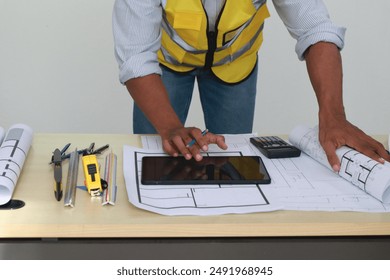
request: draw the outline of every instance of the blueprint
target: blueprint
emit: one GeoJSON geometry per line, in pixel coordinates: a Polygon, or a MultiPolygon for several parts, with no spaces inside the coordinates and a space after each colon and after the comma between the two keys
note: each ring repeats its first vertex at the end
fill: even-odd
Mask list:
{"type": "MultiPolygon", "coordinates": [[[[384,164],[379,163],[362,154],[351,148],[345,146],[336,150],[336,154],[337,154],[341,164],[339,174],[343,178],[367,193],[381,201],[386,203],[390,203],[390,165],[389,161],[384,164]]],[[[289,137],[289,141],[311,157],[330,169],[331,169],[325,153],[320,144],[318,138],[318,127],[310,128],[303,126],[297,126],[291,133],[289,137]]]]}
{"type": "Polygon", "coordinates": [[[25,160],[32,142],[33,133],[31,128],[23,124],[17,124],[10,127],[6,134],[0,147],[0,206],[10,201],[25,160]]]}
{"type": "MultiPolygon", "coordinates": [[[[156,156],[167,155],[160,151],[156,151],[144,149],[139,149],[128,146],[124,146],[124,156],[123,160],[124,170],[124,174],[129,201],[136,207],[165,215],[216,215],[232,213],[243,213],[273,211],[282,208],[276,201],[272,201],[272,194],[266,197],[263,192],[263,185],[254,184],[252,185],[221,185],[217,184],[211,185],[145,185],[141,184],[141,165],[143,156],[156,156]]],[[[224,156],[228,155],[241,156],[252,152],[247,148],[240,151],[216,151],[205,153],[202,156],[224,156]]]]}
{"type": "MultiPolygon", "coordinates": [[[[140,183],[141,159],[143,155],[164,155],[161,146],[161,141],[158,136],[142,136],[143,149],[138,149],[125,145],[123,155],[125,180],[129,201],[136,207],[164,215],[210,215],[234,213],[246,213],[282,210],[319,211],[346,211],[369,212],[390,212],[390,204],[381,201],[331,170],[325,163],[321,163],[304,152],[297,158],[269,159],[265,157],[249,142],[249,138],[256,135],[225,135],[226,142],[229,148],[226,152],[213,145],[209,145],[209,154],[215,154],[222,153],[246,155],[257,155],[261,157],[271,177],[271,184],[254,186],[175,186],[144,186],[140,183]]],[[[319,150],[314,150],[319,154],[319,150]]]]}

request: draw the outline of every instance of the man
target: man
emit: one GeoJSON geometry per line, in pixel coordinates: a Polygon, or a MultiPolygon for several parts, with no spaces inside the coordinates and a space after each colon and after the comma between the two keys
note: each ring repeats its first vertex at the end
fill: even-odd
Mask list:
{"type": "MultiPolygon", "coordinates": [[[[257,54],[262,42],[262,32],[265,20],[269,15],[265,0],[146,0],[142,1],[116,0],[113,15],[113,29],[115,44],[116,57],[120,67],[120,80],[127,88],[135,102],[133,117],[134,133],[159,133],[162,138],[164,150],[169,154],[175,156],[181,153],[188,159],[193,157],[197,160],[201,160],[200,150],[208,150],[208,144],[213,143],[226,150],[224,138],[217,134],[228,133],[248,133],[252,131],[256,90],[257,70],[257,54]],[[202,134],[201,129],[184,126],[190,104],[195,78],[197,79],[206,126],[212,133],[202,134]],[[188,143],[196,139],[196,144],[189,147],[188,143]]],[[[347,145],[382,163],[390,158],[383,146],[347,121],[343,107],[342,92],[342,64],[339,50],[343,47],[345,29],[336,26],[330,21],[326,8],[321,0],[273,0],[275,8],[291,34],[297,40],[296,51],[299,58],[306,61],[309,76],[319,104],[319,139],[335,172],[339,170],[340,164],[335,152],[338,147],[347,145]]]]}

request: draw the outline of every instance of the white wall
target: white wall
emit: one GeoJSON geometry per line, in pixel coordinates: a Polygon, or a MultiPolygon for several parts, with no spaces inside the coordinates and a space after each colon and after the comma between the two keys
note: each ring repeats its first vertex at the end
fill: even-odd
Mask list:
{"type": "MultiPolygon", "coordinates": [[[[28,124],[37,132],[125,133],[132,133],[131,121],[132,101],[125,89],[118,81],[117,65],[114,58],[111,28],[111,16],[114,0],[0,0],[0,126],[6,128],[15,123],[22,122],[28,124]]],[[[343,51],[344,71],[345,107],[349,119],[368,133],[382,134],[390,132],[389,72],[387,68],[389,62],[390,34],[387,14],[390,10],[390,2],[386,0],[367,1],[359,0],[325,0],[334,22],[347,27],[346,45],[343,51]]],[[[317,103],[306,73],[305,64],[297,59],[294,50],[295,42],[289,35],[275,11],[270,0],[269,6],[272,16],[266,23],[265,42],[260,53],[260,64],[256,118],[254,130],[262,134],[287,134],[297,123],[317,124],[317,103]]],[[[199,101],[196,97],[187,124],[204,127],[199,101]]]]}

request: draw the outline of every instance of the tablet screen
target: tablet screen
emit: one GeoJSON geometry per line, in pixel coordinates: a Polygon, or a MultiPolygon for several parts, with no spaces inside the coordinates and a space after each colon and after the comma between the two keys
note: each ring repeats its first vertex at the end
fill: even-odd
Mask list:
{"type": "Polygon", "coordinates": [[[257,156],[216,156],[204,157],[201,161],[187,160],[183,157],[151,157],[147,156],[142,158],[142,167],[141,182],[146,185],[155,184],[246,184],[269,184],[271,179],[261,158],[257,156]]]}

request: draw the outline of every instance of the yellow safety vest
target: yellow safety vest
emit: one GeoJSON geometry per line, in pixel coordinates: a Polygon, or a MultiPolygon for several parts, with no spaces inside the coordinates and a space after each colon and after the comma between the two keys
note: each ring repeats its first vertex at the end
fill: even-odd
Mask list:
{"type": "Polygon", "coordinates": [[[216,32],[208,32],[208,19],[201,0],[167,0],[163,15],[162,38],[161,47],[158,53],[159,62],[172,70],[179,72],[187,72],[197,68],[211,69],[215,76],[227,83],[237,83],[243,80],[251,73],[257,62],[257,53],[263,41],[263,29],[264,21],[269,15],[265,0],[227,0],[216,22],[216,32]]]}

